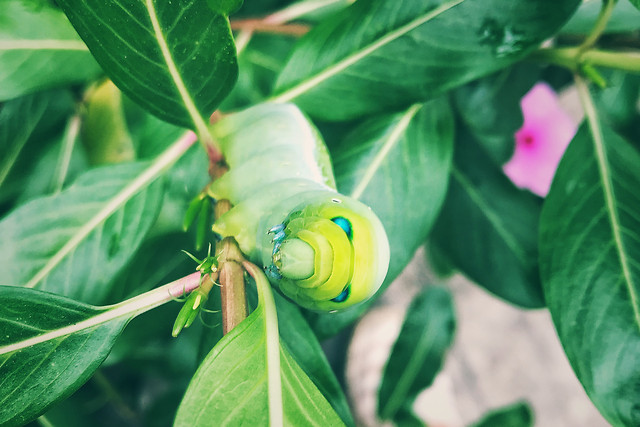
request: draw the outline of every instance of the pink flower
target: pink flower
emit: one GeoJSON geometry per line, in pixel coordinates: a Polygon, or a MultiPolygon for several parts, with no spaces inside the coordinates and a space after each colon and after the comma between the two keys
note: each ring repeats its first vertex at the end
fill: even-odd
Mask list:
{"type": "Polygon", "coordinates": [[[504,172],[516,186],[528,189],[538,195],[543,197],[547,194],[559,162],[567,146],[577,131],[577,125],[560,106],[555,92],[546,83],[538,83],[521,99],[521,106],[524,118],[523,126],[515,134],[515,148],[513,156],[503,167],[504,172]]]}

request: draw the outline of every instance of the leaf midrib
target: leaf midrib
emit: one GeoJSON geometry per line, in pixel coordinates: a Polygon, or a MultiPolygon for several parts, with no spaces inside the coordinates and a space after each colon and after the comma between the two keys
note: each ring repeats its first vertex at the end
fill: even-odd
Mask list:
{"type": "Polygon", "coordinates": [[[410,357],[405,369],[403,371],[390,398],[385,407],[385,411],[380,414],[384,419],[390,419],[397,411],[401,407],[401,403],[400,399],[404,400],[408,392],[420,369],[422,363],[429,351],[427,344],[431,341],[433,337],[437,336],[437,331],[435,328],[435,322],[428,322],[426,330],[421,336],[415,347],[416,351],[414,351],[410,357]]]}
{"type": "Polygon", "coordinates": [[[145,6],[152,24],[155,37],[161,50],[162,55],[168,68],[168,71],[177,89],[186,109],[194,124],[196,131],[201,140],[210,141],[213,139],[210,134],[207,124],[198,110],[179,72],[167,43],[158,19],[155,8],[153,4],[153,0],[145,0],[145,6]]]}
{"type": "Polygon", "coordinates": [[[96,229],[108,218],[137,194],[149,186],[170,166],[182,156],[196,141],[189,132],[178,140],[157,157],[153,163],[119,192],[105,203],[97,213],[80,227],[76,233],[54,254],[50,257],[48,262],[34,274],[24,287],[34,288],[41,282],[96,229]]]}
{"type": "Polygon", "coordinates": [[[527,257],[514,238],[503,225],[500,219],[500,215],[496,214],[492,208],[488,204],[484,202],[482,197],[474,188],[472,184],[468,181],[463,172],[459,171],[454,163],[451,169],[451,174],[459,183],[466,192],[472,201],[480,210],[514,255],[523,265],[527,265],[527,257]]]}
{"type": "Polygon", "coordinates": [[[380,168],[391,151],[397,144],[410,124],[412,120],[424,104],[415,104],[409,108],[395,125],[383,143],[379,151],[374,158],[369,164],[358,183],[349,196],[355,199],[359,200],[373,178],[375,174],[380,168]]]}
{"type": "Polygon", "coordinates": [[[595,156],[598,167],[599,179],[602,187],[610,225],[614,239],[615,246],[618,256],[624,279],[631,301],[632,308],[637,328],[640,329],[640,315],[639,298],[634,289],[634,283],[621,234],[621,226],[614,194],[613,184],[611,176],[607,154],[604,145],[604,140],[597,112],[586,83],[580,77],[576,76],[576,85],[579,91],[593,140],[595,156]]]}
{"type": "Polygon", "coordinates": [[[301,82],[291,88],[267,101],[281,103],[288,102],[310,90],[376,51],[411,31],[461,3],[466,0],[451,0],[423,14],[406,24],[388,33],[382,37],[354,52],[332,65],[318,72],[313,76],[308,79],[301,82]]]}

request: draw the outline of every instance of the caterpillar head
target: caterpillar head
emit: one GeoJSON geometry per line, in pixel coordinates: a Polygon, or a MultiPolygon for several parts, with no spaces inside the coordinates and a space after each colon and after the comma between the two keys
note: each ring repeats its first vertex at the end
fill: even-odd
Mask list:
{"type": "Polygon", "coordinates": [[[389,243],[383,227],[376,215],[368,207],[353,199],[336,194],[329,194],[292,210],[282,224],[277,224],[270,229],[271,255],[263,263],[267,273],[284,294],[305,308],[321,311],[331,311],[343,309],[368,299],[379,289],[386,275],[389,262],[389,243]]]}

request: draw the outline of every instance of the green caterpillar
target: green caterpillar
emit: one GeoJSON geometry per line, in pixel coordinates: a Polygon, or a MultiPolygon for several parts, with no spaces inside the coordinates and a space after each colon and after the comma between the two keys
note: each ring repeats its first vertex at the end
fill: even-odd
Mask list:
{"type": "Polygon", "coordinates": [[[337,192],[328,152],[319,134],[297,107],[289,104],[263,104],[227,117],[212,127],[230,170],[210,185],[209,195],[215,199],[229,199],[234,207],[215,222],[213,230],[222,237],[233,236],[250,260],[263,266],[268,278],[285,295],[305,308],[321,311],[339,310],[366,300],[378,290],[386,276],[389,260],[389,244],[383,226],[371,209],[360,202],[337,192]]]}

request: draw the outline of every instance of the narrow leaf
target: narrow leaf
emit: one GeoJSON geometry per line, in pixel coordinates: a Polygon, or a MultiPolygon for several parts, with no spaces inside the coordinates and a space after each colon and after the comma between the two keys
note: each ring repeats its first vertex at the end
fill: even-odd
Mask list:
{"type": "Polygon", "coordinates": [[[640,426],[640,297],[640,197],[637,189],[640,185],[640,154],[599,120],[592,107],[587,109],[590,126],[583,125],[571,143],[560,164],[543,208],[540,223],[540,266],[546,300],[559,336],[572,367],[592,401],[608,421],[615,426],[640,426]]]}
{"type": "MultiPolygon", "coordinates": [[[[356,197],[373,209],[383,223],[390,243],[391,261],[383,289],[401,272],[427,236],[443,203],[447,189],[453,149],[453,115],[446,99],[437,99],[423,104],[418,104],[401,113],[377,117],[364,122],[345,137],[339,145],[331,149],[339,191],[356,197]]],[[[338,313],[326,314],[308,313],[316,333],[323,337],[333,335],[346,325],[354,321],[369,307],[373,300],[338,313]]]]}
{"type": "Polygon", "coordinates": [[[200,131],[207,126],[202,117],[208,117],[231,89],[237,76],[237,67],[235,49],[227,17],[211,10],[205,1],[178,0],[169,2],[152,0],[129,2],[120,1],[106,2],[101,1],[59,0],[60,5],[97,60],[120,89],[153,114],[169,122],[200,131]]]}
{"type": "Polygon", "coordinates": [[[62,12],[48,5],[34,6],[20,0],[6,0],[2,2],[3,12],[0,21],[0,85],[0,102],[39,90],[67,84],[89,81],[100,74],[101,70],[62,12]]]}
{"type": "Polygon", "coordinates": [[[518,402],[511,405],[496,409],[483,416],[482,419],[472,424],[470,427],[492,427],[496,426],[505,427],[533,427],[534,423],[534,418],[533,411],[529,405],[525,402],[518,402]]]}
{"type": "Polygon", "coordinates": [[[197,287],[199,280],[199,272],[114,306],[106,307],[94,307],[57,295],[30,289],[0,285],[0,388],[0,426],[22,425],[41,414],[54,403],[68,397],[88,379],[107,356],[116,339],[130,319],[197,287]]]}
{"type": "Polygon", "coordinates": [[[328,120],[342,120],[376,112],[405,107],[415,102],[424,101],[459,85],[507,66],[520,59],[552,34],[568,19],[579,4],[579,0],[548,0],[533,2],[526,0],[513,0],[506,3],[499,0],[433,0],[429,1],[389,0],[379,1],[361,0],[317,26],[299,42],[278,80],[276,95],[272,100],[279,102],[293,101],[311,115],[328,120]]]}
{"type": "Polygon", "coordinates": [[[436,247],[437,252],[471,279],[494,294],[514,304],[530,308],[545,306],[539,277],[537,259],[538,254],[537,239],[538,222],[541,208],[539,199],[531,193],[517,189],[470,135],[466,132],[458,137],[449,191],[446,201],[432,234],[431,244],[436,247]]]}
{"type": "Polygon", "coordinates": [[[259,304],[252,314],[219,341],[203,362],[194,376],[179,407],[174,426],[244,425],[344,425],[340,419],[310,380],[280,343],[275,306],[271,289],[266,277],[258,267],[245,263],[251,273],[256,279],[258,290],[259,304]]]}
{"type": "Polygon", "coordinates": [[[381,418],[387,420],[393,419],[403,406],[410,406],[420,391],[430,386],[443,364],[446,353],[453,340],[455,327],[455,315],[452,298],[446,288],[436,287],[428,287],[413,300],[406,315],[401,331],[385,367],[379,393],[377,412],[381,418]]]}
{"type": "Polygon", "coordinates": [[[140,244],[156,217],[162,198],[162,188],[160,184],[151,185],[135,197],[119,200],[117,195],[146,169],[147,163],[133,163],[105,167],[90,171],[81,176],[72,187],[56,195],[38,198],[16,209],[0,222],[0,277],[3,284],[23,285],[61,294],[80,300],[100,303],[109,291],[108,285],[115,274],[124,266],[140,244]],[[114,209],[113,214],[99,221],[94,218],[115,200],[120,202],[114,209]]]}

